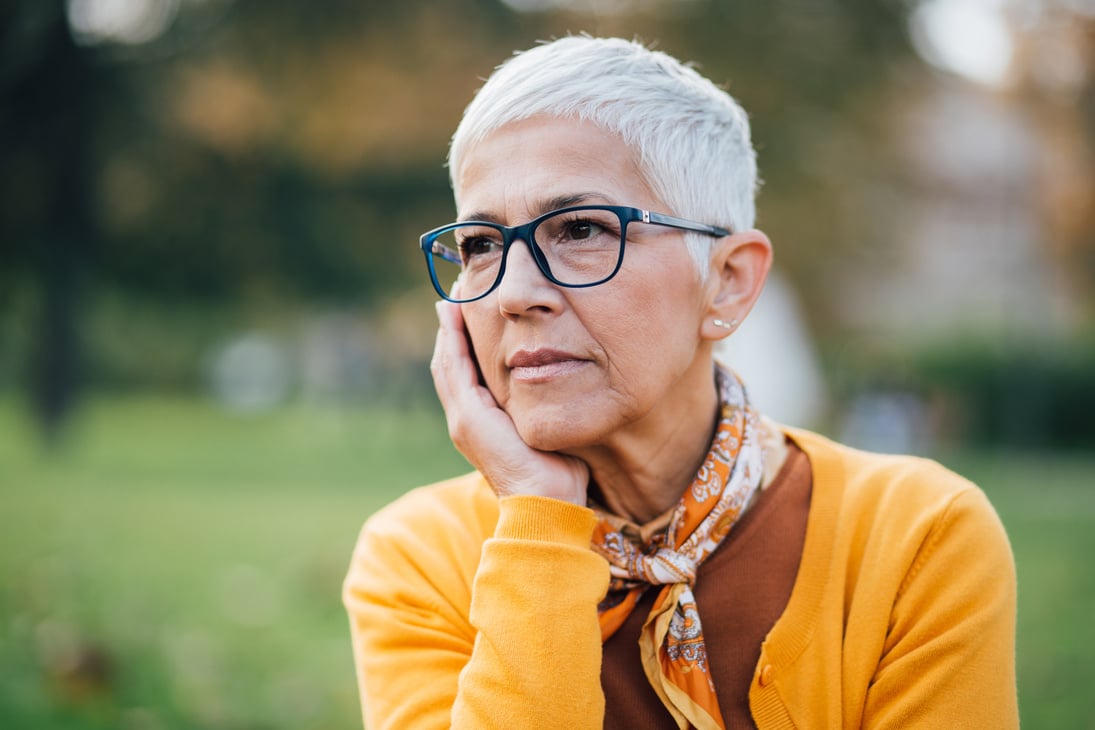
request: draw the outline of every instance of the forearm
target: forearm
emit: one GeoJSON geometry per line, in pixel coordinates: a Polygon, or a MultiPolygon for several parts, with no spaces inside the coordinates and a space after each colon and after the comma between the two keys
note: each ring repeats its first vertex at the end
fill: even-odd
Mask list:
{"type": "Polygon", "coordinates": [[[459,691],[453,711],[453,727],[488,728],[603,727],[604,701],[600,686],[601,640],[596,608],[608,585],[607,564],[588,548],[595,520],[588,510],[554,500],[528,497],[503,498],[496,536],[486,543],[473,591],[470,618],[478,633],[471,659],[460,679],[459,691]]]}
{"type": "MultiPolygon", "coordinates": [[[[545,498],[515,497],[501,500],[501,513],[491,539],[460,533],[429,518],[418,521],[405,515],[436,507],[423,502],[412,504],[401,514],[365,531],[346,585],[345,598],[350,615],[363,709],[368,729],[487,728],[602,727],[603,701],[600,685],[601,644],[596,606],[608,586],[607,564],[588,548],[594,520],[590,510],[545,498]]],[[[480,518],[454,513],[452,520],[468,526],[480,518]]]]}

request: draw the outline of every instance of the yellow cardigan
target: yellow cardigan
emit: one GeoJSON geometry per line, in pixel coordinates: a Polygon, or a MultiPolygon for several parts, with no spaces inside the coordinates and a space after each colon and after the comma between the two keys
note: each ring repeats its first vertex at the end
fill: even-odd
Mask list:
{"type": "MultiPolygon", "coordinates": [[[[748,697],[757,728],[1017,728],[1014,658],[1016,583],[1010,545],[994,511],[979,488],[929,460],[861,453],[802,430],[786,432],[806,452],[812,466],[813,488],[802,559],[789,603],[763,644],[748,697]]],[[[476,473],[408,493],[369,519],[361,534],[344,586],[365,724],[369,730],[436,728],[602,728],[605,707],[600,682],[601,645],[596,606],[609,584],[607,564],[588,547],[595,520],[590,509],[532,496],[497,499],[476,473]]]]}

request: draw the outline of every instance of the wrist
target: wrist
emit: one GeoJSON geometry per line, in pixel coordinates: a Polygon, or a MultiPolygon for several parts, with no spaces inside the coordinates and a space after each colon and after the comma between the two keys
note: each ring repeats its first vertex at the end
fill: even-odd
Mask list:
{"type": "Polygon", "coordinates": [[[501,497],[499,504],[499,518],[494,537],[556,542],[585,548],[589,546],[597,519],[593,511],[587,507],[551,497],[524,495],[501,497]]]}

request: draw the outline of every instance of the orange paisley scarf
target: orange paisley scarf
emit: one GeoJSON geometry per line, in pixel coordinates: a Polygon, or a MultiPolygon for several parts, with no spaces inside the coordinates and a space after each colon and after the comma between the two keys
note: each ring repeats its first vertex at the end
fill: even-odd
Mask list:
{"type": "Polygon", "coordinates": [[[647,587],[662,586],[638,641],[645,675],[680,728],[694,727],[702,730],[725,727],[710,674],[701,623],[692,590],[698,567],[724,540],[761,483],[764,458],[758,413],[749,405],[743,385],[736,375],[720,368],[715,371],[720,400],[720,417],[710,451],[692,484],[670,516],[667,528],[645,541],[638,525],[594,507],[600,519],[593,536],[593,548],[609,561],[612,578],[608,592],[598,609],[603,641],[622,625],[647,587]]]}

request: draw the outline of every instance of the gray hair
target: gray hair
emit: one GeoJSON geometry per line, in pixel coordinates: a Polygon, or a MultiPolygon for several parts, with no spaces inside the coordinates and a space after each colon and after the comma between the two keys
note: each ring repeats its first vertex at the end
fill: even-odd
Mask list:
{"type": "MultiPolygon", "coordinates": [[[[668,207],[667,213],[739,231],[754,227],[757,171],[747,115],[734,99],[692,68],[666,54],[625,39],[569,36],[519,52],[497,68],[467,107],[450,145],[448,163],[454,191],[463,158],[472,146],[506,124],[540,115],[589,121],[618,136],[635,152],[638,168],[654,194],[668,207]]],[[[697,234],[687,234],[688,247],[700,271],[706,275],[712,238],[697,234]]]]}

